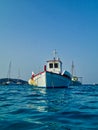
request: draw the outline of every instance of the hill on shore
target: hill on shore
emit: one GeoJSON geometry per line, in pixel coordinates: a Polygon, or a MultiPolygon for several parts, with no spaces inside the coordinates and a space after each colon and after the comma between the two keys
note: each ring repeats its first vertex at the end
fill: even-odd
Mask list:
{"type": "Polygon", "coordinates": [[[21,84],[19,85],[24,85],[28,84],[28,82],[24,80],[20,79],[15,79],[11,78],[7,79],[9,78],[3,78],[1,79],[0,80],[0,85],[13,85],[17,84],[15,85],[21,84]]]}

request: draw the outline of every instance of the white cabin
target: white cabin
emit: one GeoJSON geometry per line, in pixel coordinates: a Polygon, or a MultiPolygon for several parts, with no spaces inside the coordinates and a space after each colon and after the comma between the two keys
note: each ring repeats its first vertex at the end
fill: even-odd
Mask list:
{"type": "Polygon", "coordinates": [[[63,73],[62,72],[62,61],[61,63],[60,59],[55,59],[55,58],[52,60],[47,61],[47,71],[59,74],[63,73]]]}

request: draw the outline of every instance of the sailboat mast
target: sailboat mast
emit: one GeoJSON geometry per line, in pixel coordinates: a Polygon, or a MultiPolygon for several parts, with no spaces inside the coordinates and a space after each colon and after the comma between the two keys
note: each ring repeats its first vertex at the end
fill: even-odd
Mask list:
{"type": "Polygon", "coordinates": [[[10,79],[11,69],[11,62],[10,60],[8,72],[7,76],[8,80],[10,79]]]}
{"type": "Polygon", "coordinates": [[[20,79],[20,69],[18,69],[18,79],[20,79]]]}
{"type": "Polygon", "coordinates": [[[72,60],[72,64],[71,71],[73,77],[74,74],[74,62],[72,60]]]}

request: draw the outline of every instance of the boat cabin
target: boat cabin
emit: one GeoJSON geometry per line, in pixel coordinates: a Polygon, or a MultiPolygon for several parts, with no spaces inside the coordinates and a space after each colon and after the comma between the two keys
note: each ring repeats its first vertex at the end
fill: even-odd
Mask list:
{"type": "Polygon", "coordinates": [[[60,59],[55,59],[47,61],[47,71],[59,74],[63,73],[62,72],[62,61],[61,63],[60,59]]]}

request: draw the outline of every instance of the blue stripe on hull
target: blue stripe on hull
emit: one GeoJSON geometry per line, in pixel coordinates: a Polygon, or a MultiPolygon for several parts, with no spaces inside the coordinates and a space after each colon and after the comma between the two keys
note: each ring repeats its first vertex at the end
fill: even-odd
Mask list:
{"type": "Polygon", "coordinates": [[[69,86],[71,81],[71,80],[66,77],[62,76],[62,75],[49,72],[46,72],[46,87],[49,88],[55,88],[53,87],[58,88],[64,87],[62,88],[69,86]]]}

